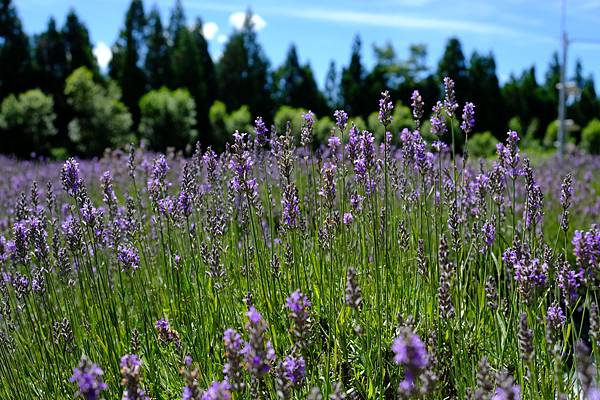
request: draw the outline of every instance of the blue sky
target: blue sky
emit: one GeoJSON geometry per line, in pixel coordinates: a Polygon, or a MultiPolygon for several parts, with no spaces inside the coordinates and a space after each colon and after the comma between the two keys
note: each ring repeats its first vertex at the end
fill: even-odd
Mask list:
{"type": "MultiPolygon", "coordinates": [[[[223,43],[242,18],[245,10],[250,7],[256,15],[260,41],[274,67],[281,63],[291,42],[296,43],[302,61],[309,61],[319,82],[323,83],[329,61],[334,59],[338,67],[348,64],[352,39],[355,34],[360,34],[363,41],[363,60],[368,66],[373,64],[372,44],[392,43],[401,58],[405,56],[410,43],[426,43],[428,50],[428,64],[434,69],[448,37],[457,35],[468,58],[473,50],[486,53],[491,50],[495,54],[500,80],[505,81],[512,71],[518,73],[535,63],[539,78],[543,77],[552,54],[559,46],[560,0],[343,0],[182,0],[190,24],[199,16],[204,21],[211,52],[216,58],[220,55],[223,43]]],[[[69,9],[73,7],[88,27],[99,54],[107,58],[107,48],[113,44],[121,27],[129,0],[15,0],[26,31],[31,34],[43,31],[50,16],[54,16],[61,26],[69,9]]],[[[576,57],[583,61],[585,75],[592,73],[596,80],[600,79],[600,6],[600,0],[569,0],[567,6],[567,27],[570,37],[580,41],[573,44],[569,51],[569,70],[573,69],[576,57]]],[[[159,7],[165,24],[175,0],[145,0],[146,10],[155,4],[159,7]]]]}

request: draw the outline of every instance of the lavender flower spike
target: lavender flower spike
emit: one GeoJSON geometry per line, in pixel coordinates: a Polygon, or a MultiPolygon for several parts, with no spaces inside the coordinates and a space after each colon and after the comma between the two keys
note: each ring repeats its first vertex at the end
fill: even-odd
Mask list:
{"type": "Polygon", "coordinates": [[[393,103],[390,98],[389,92],[387,90],[381,93],[381,97],[379,101],[379,122],[383,125],[387,127],[391,122],[393,118],[392,114],[394,107],[393,103]]]}
{"type": "Polygon", "coordinates": [[[475,106],[472,102],[467,102],[464,106],[463,110],[461,128],[466,134],[472,133],[475,123],[475,106]]]}
{"type": "Polygon", "coordinates": [[[73,370],[73,374],[69,381],[77,383],[78,389],[74,396],[87,400],[99,400],[101,392],[107,389],[107,385],[102,381],[103,370],[91,362],[84,356],[83,356],[78,366],[73,370]]]}

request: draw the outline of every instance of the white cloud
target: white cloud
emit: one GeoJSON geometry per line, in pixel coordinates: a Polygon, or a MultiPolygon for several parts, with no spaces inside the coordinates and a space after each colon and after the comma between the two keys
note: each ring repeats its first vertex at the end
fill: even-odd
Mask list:
{"type": "Polygon", "coordinates": [[[112,53],[110,48],[102,40],[95,45],[93,49],[93,53],[97,60],[98,64],[101,69],[105,69],[108,65],[112,58],[112,53]]]}
{"type": "MultiPolygon", "coordinates": [[[[232,13],[229,17],[229,22],[234,28],[238,30],[242,29],[246,16],[246,12],[239,11],[232,13]]],[[[252,14],[251,22],[252,22],[255,30],[259,31],[265,28],[267,24],[265,20],[261,16],[257,14],[252,14]]]]}
{"type": "Polygon", "coordinates": [[[214,22],[208,22],[204,24],[203,23],[202,30],[203,36],[208,40],[212,40],[216,37],[217,33],[219,30],[218,25],[214,22]]]}
{"type": "Polygon", "coordinates": [[[224,34],[219,34],[217,38],[217,42],[220,44],[224,44],[227,40],[227,36],[224,34]]]}

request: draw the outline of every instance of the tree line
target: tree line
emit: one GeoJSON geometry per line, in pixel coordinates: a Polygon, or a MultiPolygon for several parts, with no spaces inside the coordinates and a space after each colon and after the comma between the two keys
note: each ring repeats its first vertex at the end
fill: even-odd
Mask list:
{"type": "MultiPolygon", "coordinates": [[[[100,71],[86,25],[71,9],[62,28],[50,17],[45,31],[30,37],[24,32],[16,7],[11,0],[0,0],[0,132],[4,137],[0,151],[20,155],[60,148],[66,153],[97,154],[106,146],[116,146],[129,140],[148,139],[152,147],[162,149],[167,146],[183,147],[196,138],[204,144],[221,148],[233,129],[246,129],[252,122],[252,115],[276,123],[299,109],[310,109],[320,118],[323,138],[330,123],[328,116],[337,108],[343,108],[367,129],[381,91],[390,90],[392,97],[405,105],[409,105],[411,92],[418,88],[427,104],[433,105],[440,95],[442,77],[447,76],[454,78],[461,101],[473,101],[477,106],[477,131],[484,132],[491,138],[502,138],[508,127],[519,130],[531,140],[541,142],[555,131],[559,61],[557,54],[553,55],[543,80],[537,81],[535,66],[513,75],[502,86],[498,80],[494,54],[475,51],[467,57],[458,38],[450,38],[435,68],[426,65],[427,49],[423,44],[410,45],[408,57],[401,59],[392,44],[372,45],[376,63],[369,70],[363,62],[363,45],[359,36],[354,37],[349,63],[340,68],[331,60],[323,89],[319,88],[310,64],[301,62],[297,48],[291,44],[283,64],[272,67],[258,40],[249,12],[242,28],[231,33],[218,60],[213,60],[202,30],[203,22],[199,17],[190,25],[180,0],[176,0],[168,21],[163,21],[156,6],[147,9],[142,0],[131,0],[117,40],[112,47],[112,58],[106,75],[100,71]]],[[[582,64],[578,60],[573,78],[581,90],[581,97],[569,106],[568,115],[582,128],[600,114],[600,105],[591,75],[584,75],[582,64]]],[[[404,124],[411,124],[408,110],[404,107],[398,116],[404,124]]],[[[581,130],[574,130],[572,140],[579,141],[581,130]]]]}

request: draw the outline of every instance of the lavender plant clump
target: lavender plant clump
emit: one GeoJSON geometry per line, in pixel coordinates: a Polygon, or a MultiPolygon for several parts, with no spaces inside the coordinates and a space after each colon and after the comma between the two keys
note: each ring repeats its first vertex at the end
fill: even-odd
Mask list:
{"type": "Polygon", "coordinates": [[[252,125],[231,133],[233,138],[221,154],[199,143],[188,152],[151,153],[142,146],[108,150],[102,158],[22,161],[0,156],[4,179],[0,180],[0,398],[181,399],[439,399],[452,398],[493,399],[598,398],[596,376],[600,339],[599,295],[600,271],[600,158],[575,150],[565,158],[528,154],[523,132],[509,131],[496,147],[496,157],[478,160],[466,154],[461,144],[478,134],[477,114],[485,110],[461,98],[460,87],[446,77],[441,98],[426,105],[427,96],[415,90],[407,101],[413,120],[409,125],[400,117],[405,107],[386,90],[373,105],[372,130],[340,108],[327,118],[308,111],[286,124],[270,126],[268,118],[256,117],[252,125]]]}

